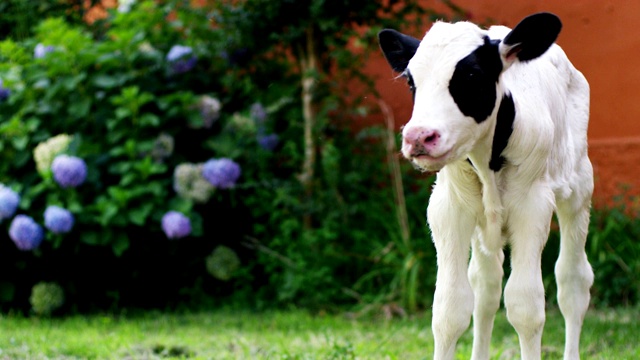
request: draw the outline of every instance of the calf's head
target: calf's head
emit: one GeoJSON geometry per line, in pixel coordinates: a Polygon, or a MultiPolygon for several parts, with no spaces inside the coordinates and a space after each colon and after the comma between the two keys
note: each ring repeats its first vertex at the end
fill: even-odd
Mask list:
{"type": "Polygon", "coordinates": [[[524,19],[502,39],[491,39],[488,32],[469,22],[448,23],[436,22],[421,41],[391,29],[382,30],[378,36],[381,49],[392,68],[406,78],[414,99],[414,105],[411,119],[403,128],[402,154],[418,167],[428,171],[437,171],[450,162],[466,158],[481,138],[486,137],[495,126],[497,109],[506,91],[500,84],[500,77],[515,61],[525,62],[539,57],[554,43],[561,29],[561,22],[554,14],[538,13],[524,19]]]}

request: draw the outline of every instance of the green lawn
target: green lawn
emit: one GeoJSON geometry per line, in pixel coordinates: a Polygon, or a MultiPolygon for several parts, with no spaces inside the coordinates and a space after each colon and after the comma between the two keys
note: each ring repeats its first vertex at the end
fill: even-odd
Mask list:
{"type": "MultiPolygon", "coordinates": [[[[433,345],[428,316],[417,316],[405,319],[386,320],[375,317],[365,319],[351,320],[344,316],[314,315],[301,311],[253,313],[247,312],[218,311],[210,313],[175,315],[152,313],[135,317],[94,316],[57,319],[46,319],[0,316],[0,359],[231,359],[430,359],[433,345]]],[[[640,359],[640,309],[590,311],[585,323],[582,343],[583,359],[640,359]]],[[[496,322],[492,350],[494,359],[519,359],[518,339],[501,311],[496,322]]],[[[560,359],[563,345],[563,331],[562,318],[557,310],[549,310],[543,343],[544,359],[560,359]]],[[[471,349],[471,334],[469,330],[458,345],[458,359],[469,359],[471,349]]]]}

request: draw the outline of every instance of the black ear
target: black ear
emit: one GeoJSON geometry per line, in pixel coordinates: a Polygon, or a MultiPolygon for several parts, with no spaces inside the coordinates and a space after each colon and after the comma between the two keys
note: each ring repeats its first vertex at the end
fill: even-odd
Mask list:
{"type": "Polygon", "coordinates": [[[544,54],[555,41],[560,33],[562,26],[560,19],[556,15],[549,13],[537,13],[524,18],[503,40],[501,48],[501,54],[507,63],[512,62],[516,57],[521,61],[528,61],[536,58],[544,54]]]}
{"type": "Polygon", "coordinates": [[[391,29],[384,29],[378,33],[378,38],[381,49],[387,61],[394,70],[398,72],[403,72],[406,68],[410,60],[414,55],[420,43],[420,40],[391,29]]]}

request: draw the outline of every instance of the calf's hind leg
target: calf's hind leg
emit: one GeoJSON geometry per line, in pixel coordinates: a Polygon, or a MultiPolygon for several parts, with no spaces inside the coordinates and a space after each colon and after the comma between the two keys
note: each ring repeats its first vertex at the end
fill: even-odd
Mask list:
{"type": "Polygon", "coordinates": [[[589,212],[590,202],[588,198],[578,202],[575,198],[559,202],[557,212],[561,234],[560,253],[555,268],[555,272],[558,291],[558,303],[565,320],[565,343],[564,360],[576,360],[580,358],[579,351],[580,334],[584,317],[589,305],[590,297],[589,290],[593,282],[594,276],[586,255],[585,248],[589,222],[590,210],[589,212]]]}
{"type": "Polygon", "coordinates": [[[502,281],[504,273],[502,268],[504,257],[503,251],[501,250],[494,254],[487,254],[482,250],[477,237],[472,240],[472,254],[468,274],[469,279],[474,292],[475,303],[473,313],[473,343],[472,360],[488,360],[490,355],[490,344],[495,315],[500,305],[502,285],[502,281]]]}
{"type": "Polygon", "coordinates": [[[512,271],[504,290],[504,299],[508,319],[518,334],[523,360],[539,360],[541,356],[541,342],[543,329],[545,321],[545,300],[541,269],[541,255],[549,233],[550,223],[554,205],[553,193],[546,183],[541,182],[533,184],[524,196],[511,195],[504,198],[510,199],[508,226],[510,234],[511,256],[511,263],[512,271]]]}

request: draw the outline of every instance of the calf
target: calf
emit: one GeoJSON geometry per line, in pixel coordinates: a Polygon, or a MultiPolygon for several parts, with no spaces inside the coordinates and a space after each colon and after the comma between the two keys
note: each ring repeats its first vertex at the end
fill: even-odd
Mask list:
{"type": "Polygon", "coordinates": [[[422,171],[437,171],[437,177],[426,213],[437,252],[437,279],[433,307],[432,329],[435,341],[435,359],[454,359],[456,342],[468,327],[473,313],[474,322],[473,359],[487,359],[495,314],[500,305],[505,244],[510,246],[512,271],[504,290],[504,301],[509,321],[518,333],[522,359],[540,359],[542,333],[545,320],[545,298],[541,272],[541,255],[548,237],[553,211],[557,214],[561,235],[560,253],[555,267],[559,305],[566,324],[564,359],[579,359],[579,339],[584,316],[589,304],[593,274],[584,249],[587,235],[593,182],[593,170],[587,154],[587,130],[589,111],[589,86],[583,75],[575,69],[560,47],[554,44],[562,25],[554,14],[540,13],[525,18],[512,30],[502,26],[494,26],[486,30],[468,22],[434,24],[422,41],[389,29],[379,32],[380,46],[391,67],[405,77],[413,94],[414,104],[411,120],[403,127],[402,154],[422,171]]]}

